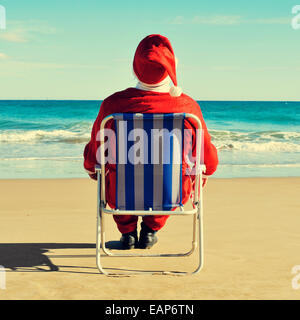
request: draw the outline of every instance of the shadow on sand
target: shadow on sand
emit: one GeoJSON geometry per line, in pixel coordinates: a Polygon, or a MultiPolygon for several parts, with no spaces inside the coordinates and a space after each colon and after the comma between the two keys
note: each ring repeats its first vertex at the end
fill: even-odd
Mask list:
{"type": "MultiPolygon", "coordinates": [[[[7,271],[18,272],[54,272],[81,273],[91,273],[89,272],[82,272],[77,269],[94,269],[96,274],[99,274],[97,267],[85,266],[76,266],[57,265],[52,262],[50,258],[63,258],[67,259],[72,258],[92,258],[96,259],[96,245],[87,243],[0,243],[0,266],[3,266],[7,271]],[[93,249],[93,253],[88,255],[83,253],[79,254],[73,254],[69,253],[65,254],[61,253],[57,254],[53,251],[58,249],[93,249]],[[59,268],[69,268],[76,269],[73,271],[64,271],[59,268]]],[[[111,250],[123,250],[120,241],[106,241],[106,247],[111,250]]],[[[111,268],[107,268],[114,270],[121,270],[123,269],[111,268]]],[[[130,270],[134,272],[139,270],[130,270]]],[[[100,256],[106,256],[105,254],[100,256]]]]}
{"type": "Polygon", "coordinates": [[[48,272],[55,271],[59,271],[59,267],[52,262],[50,258],[53,257],[62,257],[66,258],[71,257],[92,257],[96,254],[90,255],[70,255],[72,254],[64,255],[52,255],[51,250],[62,249],[95,249],[95,244],[81,243],[0,243],[0,265],[5,266],[3,267],[12,271],[44,271],[48,272]]]}

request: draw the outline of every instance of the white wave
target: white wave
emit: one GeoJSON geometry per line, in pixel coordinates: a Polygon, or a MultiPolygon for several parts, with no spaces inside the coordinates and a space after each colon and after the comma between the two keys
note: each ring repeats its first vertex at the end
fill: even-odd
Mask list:
{"type": "Polygon", "coordinates": [[[220,164],[219,167],[237,167],[254,168],[300,168],[300,163],[291,163],[289,164],[220,164]]]}
{"type": "Polygon", "coordinates": [[[0,158],[0,161],[37,161],[35,160],[44,161],[70,161],[75,162],[84,160],[83,159],[83,157],[67,157],[63,156],[61,157],[57,156],[59,157],[27,157],[21,158],[23,157],[12,158],[14,157],[8,158],[0,158]]]}
{"type": "Polygon", "coordinates": [[[299,141],[300,143],[300,132],[294,132],[272,131],[249,132],[243,132],[223,130],[209,130],[210,133],[213,139],[218,140],[228,139],[244,141],[250,141],[277,140],[288,140],[299,141]]]}
{"type": "Polygon", "coordinates": [[[24,143],[47,142],[58,142],[77,143],[81,143],[86,142],[90,139],[90,134],[89,132],[62,130],[44,131],[46,130],[32,130],[28,131],[18,130],[9,130],[0,132],[0,142],[11,143],[24,143]]]}
{"type": "Polygon", "coordinates": [[[216,146],[218,150],[231,150],[254,152],[300,152],[300,144],[283,142],[278,142],[274,141],[270,142],[264,142],[259,143],[255,142],[239,142],[235,141],[233,142],[216,142],[215,145],[216,146]]]}
{"type": "Polygon", "coordinates": [[[212,137],[212,141],[219,150],[233,150],[255,152],[300,152],[300,132],[286,132],[274,131],[252,132],[242,132],[222,130],[209,130],[212,137]]]}

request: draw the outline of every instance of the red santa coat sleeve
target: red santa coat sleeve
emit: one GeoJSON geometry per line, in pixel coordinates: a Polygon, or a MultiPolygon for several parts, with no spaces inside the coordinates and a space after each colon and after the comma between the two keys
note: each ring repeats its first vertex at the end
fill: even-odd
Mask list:
{"type": "MultiPolygon", "coordinates": [[[[100,163],[100,159],[97,159],[97,156],[100,156],[98,150],[99,150],[100,142],[99,138],[100,126],[103,119],[110,114],[109,109],[109,105],[106,100],[104,100],[101,105],[99,113],[93,125],[92,131],[91,134],[91,138],[89,142],[85,147],[84,152],[84,167],[89,174],[93,174],[95,171],[95,166],[100,163]]],[[[114,129],[113,123],[112,121],[108,121],[107,125],[106,123],[106,128],[113,129],[114,129]]],[[[108,164],[107,163],[106,167],[110,167],[112,166],[108,164]]],[[[96,177],[91,177],[94,178],[96,177]]]]}
{"type": "Polygon", "coordinates": [[[200,118],[204,135],[204,163],[206,167],[206,171],[203,173],[208,176],[209,176],[213,174],[216,170],[218,165],[218,158],[217,151],[216,147],[212,144],[211,139],[211,137],[208,131],[202,115],[200,110],[201,117],[200,118]]]}
{"type": "MultiPolygon", "coordinates": [[[[202,173],[208,176],[212,175],[216,170],[219,162],[218,159],[217,151],[216,147],[212,144],[211,139],[211,137],[209,133],[200,108],[199,109],[199,105],[195,102],[195,105],[193,109],[193,114],[194,114],[200,119],[204,136],[203,143],[204,141],[204,163],[206,167],[206,171],[202,173]]],[[[195,145],[196,141],[195,136],[195,130],[193,130],[193,155],[195,158],[196,154],[196,150],[195,145]]],[[[192,123],[193,125],[193,121],[191,121],[192,123]]],[[[195,126],[196,128],[196,124],[194,124],[195,126]]]]}
{"type": "Polygon", "coordinates": [[[99,140],[97,136],[100,129],[100,125],[103,118],[103,111],[104,103],[106,102],[103,102],[100,109],[99,113],[93,125],[92,131],[91,134],[91,138],[89,142],[85,147],[84,152],[84,167],[88,173],[94,173],[95,171],[95,166],[98,162],[97,161],[97,151],[100,144],[99,140]]]}

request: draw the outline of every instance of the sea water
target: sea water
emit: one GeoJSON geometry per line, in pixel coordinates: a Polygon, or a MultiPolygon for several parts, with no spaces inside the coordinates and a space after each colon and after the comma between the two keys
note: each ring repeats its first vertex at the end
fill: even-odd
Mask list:
{"type": "MultiPolygon", "coordinates": [[[[0,179],[31,178],[74,178],[87,176],[83,168],[83,152],[85,144],[89,141],[92,126],[101,105],[101,101],[30,101],[0,101],[0,179]]],[[[243,177],[277,177],[300,176],[300,102],[271,102],[237,101],[198,101],[200,106],[213,143],[217,147],[220,164],[214,177],[218,178],[243,177]]]]}

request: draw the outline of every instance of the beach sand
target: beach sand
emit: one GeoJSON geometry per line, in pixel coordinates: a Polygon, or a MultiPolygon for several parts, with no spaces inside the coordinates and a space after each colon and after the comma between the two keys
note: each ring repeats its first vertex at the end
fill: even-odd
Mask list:
{"type": "MultiPolygon", "coordinates": [[[[292,268],[300,263],[300,178],[242,178],[240,179],[210,179],[204,194],[204,232],[205,264],[203,270],[195,276],[142,275],[118,278],[106,277],[97,271],[95,257],[96,207],[96,183],[88,179],[44,180],[0,180],[0,264],[6,268],[6,290],[0,290],[0,299],[300,299],[300,290],[292,289],[292,268]]],[[[117,258],[103,257],[103,264],[116,269],[123,268],[131,269],[148,268],[155,270],[163,269],[184,271],[192,270],[196,263],[196,255],[190,257],[176,258],[117,258]]],[[[174,252],[189,248],[192,230],[190,217],[171,217],[164,229],[158,233],[159,242],[151,251],[174,252]]],[[[115,245],[120,236],[110,215],[107,219],[107,237],[108,245],[115,245]]]]}

